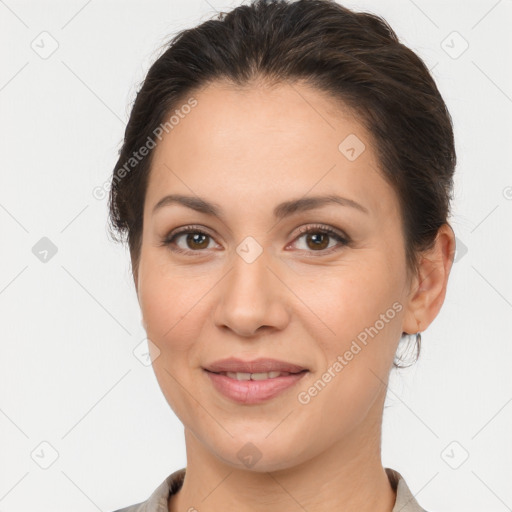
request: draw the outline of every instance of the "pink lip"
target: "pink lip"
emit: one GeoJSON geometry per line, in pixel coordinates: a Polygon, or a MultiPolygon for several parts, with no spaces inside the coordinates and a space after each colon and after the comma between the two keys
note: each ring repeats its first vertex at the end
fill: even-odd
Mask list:
{"type": "Polygon", "coordinates": [[[307,368],[291,363],[274,359],[266,358],[261,358],[251,361],[246,361],[236,358],[228,358],[226,359],[218,360],[204,367],[205,370],[216,373],[225,372],[258,373],[264,373],[272,371],[276,371],[292,373],[298,373],[308,369],[307,368]]]}
{"type": "MultiPolygon", "coordinates": [[[[225,396],[239,403],[246,404],[258,404],[275,397],[282,392],[296,384],[307,372],[307,371],[261,380],[251,380],[241,381],[231,378],[226,375],[214,373],[205,369],[205,372],[211,380],[216,390],[225,396]]],[[[258,373],[253,371],[251,373],[258,373]]]]}

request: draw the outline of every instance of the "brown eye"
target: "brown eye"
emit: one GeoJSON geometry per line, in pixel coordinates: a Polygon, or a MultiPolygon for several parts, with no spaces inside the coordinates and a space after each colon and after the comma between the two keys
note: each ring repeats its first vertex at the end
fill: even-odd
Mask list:
{"type": "Polygon", "coordinates": [[[213,240],[211,236],[205,232],[196,228],[194,229],[190,226],[186,226],[180,230],[169,235],[163,240],[162,245],[169,246],[171,250],[180,253],[199,253],[209,248],[209,244],[213,240]]]}
{"type": "Polygon", "coordinates": [[[307,233],[306,238],[308,247],[314,249],[324,249],[328,247],[329,241],[330,236],[324,233],[307,233]]]}
{"type": "Polygon", "coordinates": [[[299,249],[309,252],[315,252],[324,254],[328,254],[333,250],[339,249],[340,246],[344,246],[349,244],[349,238],[328,226],[310,226],[301,230],[301,234],[295,239],[297,240],[304,239],[305,247],[299,247],[299,249]],[[334,244],[330,245],[330,240],[334,240],[334,244]]]}
{"type": "Polygon", "coordinates": [[[187,248],[194,249],[203,249],[208,247],[208,240],[209,236],[203,233],[197,232],[193,233],[186,233],[186,239],[187,248]]]}
{"type": "MultiPolygon", "coordinates": [[[[339,249],[343,246],[349,245],[350,241],[349,237],[328,226],[319,225],[317,226],[308,226],[307,228],[300,230],[300,234],[295,240],[295,245],[299,240],[304,239],[305,245],[298,249],[311,253],[316,253],[320,256],[328,254],[339,249]]],[[[163,240],[162,245],[168,246],[172,251],[189,255],[199,256],[210,248],[210,242],[214,241],[211,235],[193,226],[185,226],[176,232],[172,232],[163,240]]]]}

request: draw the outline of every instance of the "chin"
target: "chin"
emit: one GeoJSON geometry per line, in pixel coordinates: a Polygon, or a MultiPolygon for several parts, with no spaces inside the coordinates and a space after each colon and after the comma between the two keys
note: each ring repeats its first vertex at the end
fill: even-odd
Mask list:
{"type": "Polygon", "coordinates": [[[244,435],[235,436],[226,440],[220,445],[210,446],[210,451],[214,454],[224,463],[237,470],[245,470],[258,473],[262,473],[274,471],[284,470],[299,464],[306,459],[306,454],[298,452],[297,447],[302,444],[286,435],[286,438],[277,436],[273,439],[264,438],[268,434],[264,433],[251,435],[246,432],[244,435]]]}

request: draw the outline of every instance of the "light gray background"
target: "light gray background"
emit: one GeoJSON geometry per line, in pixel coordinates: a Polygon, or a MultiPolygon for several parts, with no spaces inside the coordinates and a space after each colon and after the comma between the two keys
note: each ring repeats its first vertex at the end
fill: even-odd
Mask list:
{"type": "MultiPolygon", "coordinates": [[[[130,273],[128,251],[107,239],[107,200],[93,197],[94,188],[108,183],[137,87],[168,37],[240,2],[204,1],[45,1],[0,0],[0,120],[1,161],[0,216],[1,229],[0,304],[1,325],[0,384],[0,511],[7,512],[29,511],[107,511],[145,500],[169,473],[186,465],[182,426],[165,402],[150,366],[144,366],[145,335],[130,273]],[[49,238],[58,250],[43,263],[31,250],[43,236],[49,238]]],[[[343,3],[357,10],[368,10],[384,16],[402,39],[428,63],[454,119],[458,155],[452,223],[460,244],[442,312],[423,336],[422,356],[416,365],[391,376],[383,428],[383,463],[401,472],[420,503],[429,511],[512,511],[511,377],[512,287],[511,260],[512,177],[511,166],[512,73],[510,69],[512,1],[357,0],[343,3]]]]}

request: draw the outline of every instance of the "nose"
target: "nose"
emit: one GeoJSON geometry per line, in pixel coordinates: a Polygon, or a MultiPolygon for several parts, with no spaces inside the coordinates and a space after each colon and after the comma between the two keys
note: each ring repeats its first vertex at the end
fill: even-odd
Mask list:
{"type": "Polygon", "coordinates": [[[270,332],[284,329],[290,320],[290,306],[287,302],[290,293],[275,269],[271,268],[271,259],[265,250],[255,261],[249,262],[237,254],[234,255],[232,268],[216,290],[218,297],[214,318],[216,326],[222,329],[229,329],[239,336],[248,337],[254,336],[266,331],[270,332]]]}

